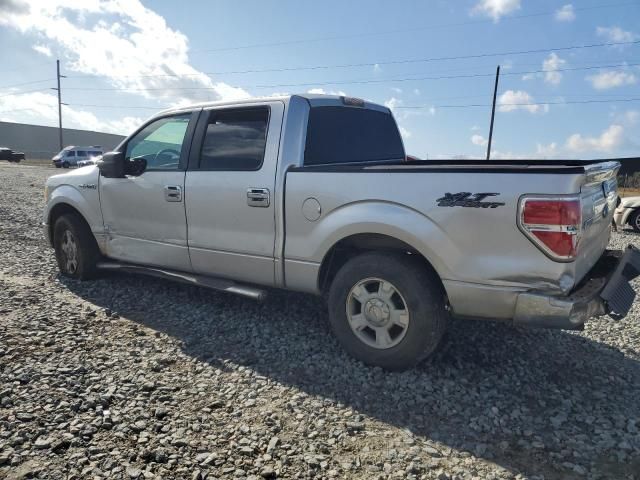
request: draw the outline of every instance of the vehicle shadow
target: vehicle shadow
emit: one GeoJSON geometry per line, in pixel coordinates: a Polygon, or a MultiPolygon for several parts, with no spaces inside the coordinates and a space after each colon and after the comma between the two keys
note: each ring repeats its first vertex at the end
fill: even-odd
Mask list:
{"type": "Polygon", "coordinates": [[[446,457],[448,449],[462,450],[520,474],[559,478],[580,478],[586,473],[572,463],[591,469],[592,478],[627,478],[640,472],[640,435],[636,433],[632,445],[623,445],[628,419],[640,423],[640,364],[637,350],[626,356],[615,348],[574,333],[546,330],[520,329],[492,322],[453,321],[439,354],[409,372],[391,373],[365,366],[346,355],[329,332],[324,303],[316,297],[274,290],[262,304],[248,299],[151,278],[113,274],[92,282],[77,282],[60,277],[60,281],[80,297],[145,326],[179,339],[184,353],[223,370],[229,368],[229,362],[245,366],[270,379],[341,404],[427,441],[446,457]]]}

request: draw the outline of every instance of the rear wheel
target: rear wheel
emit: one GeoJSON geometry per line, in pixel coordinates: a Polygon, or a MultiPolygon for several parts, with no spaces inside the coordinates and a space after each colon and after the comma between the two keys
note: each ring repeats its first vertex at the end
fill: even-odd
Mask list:
{"type": "Polygon", "coordinates": [[[630,216],[629,221],[629,223],[631,226],[635,231],[640,233],[640,209],[636,209],[630,216]]]}
{"type": "Polygon", "coordinates": [[[94,237],[89,228],[77,214],[66,214],[57,219],[54,226],[54,247],[59,270],[65,276],[82,280],[90,278],[95,274],[96,266],[100,253],[94,237]]]}
{"type": "Polygon", "coordinates": [[[331,326],[338,340],[349,353],[367,364],[391,370],[401,370],[412,367],[435,351],[445,332],[448,315],[445,306],[445,295],[437,278],[420,262],[408,255],[385,254],[373,252],[363,254],[349,261],[340,269],[332,283],[329,294],[329,309],[331,326]]]}

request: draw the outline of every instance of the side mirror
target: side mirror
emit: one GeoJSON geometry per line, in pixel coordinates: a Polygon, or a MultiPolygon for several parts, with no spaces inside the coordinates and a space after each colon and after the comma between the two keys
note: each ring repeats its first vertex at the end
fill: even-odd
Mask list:
{"type": "Polygon", "coordinates": [[[124,165],[124,153],[115,151],[102,154],[102,159],[97,162],[97,165],[101,175],[107,178],[122,178],[125,176],[124,165]]]}
{"type": "Polygon", "coordinates": [[[135,176],[141,175],[145,171],[147,166],[147,162],[146,158],[142,157],[136,157],[131,159],[127,162],[125,162],[125,174],[135,176]]]}

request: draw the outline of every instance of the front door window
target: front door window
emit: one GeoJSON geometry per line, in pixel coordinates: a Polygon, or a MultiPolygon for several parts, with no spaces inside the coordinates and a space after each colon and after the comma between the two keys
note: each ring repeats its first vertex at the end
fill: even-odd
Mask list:
{"type": "Polygon", "coordinates": [[[146,171],[161,170],[179,170],[180,162],[185,137],[191,113],[162,118],[149,124],[128,141],[124,160],[129,161],[141,158],[146,160],[146,171]]]}

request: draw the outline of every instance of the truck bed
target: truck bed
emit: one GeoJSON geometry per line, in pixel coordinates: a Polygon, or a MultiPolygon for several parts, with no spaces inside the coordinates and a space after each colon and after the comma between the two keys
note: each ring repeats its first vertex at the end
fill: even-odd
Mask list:
{"type": "MultiPolygon", "coordinates": [[[[483,316],[482,300],[487,295],[504,296],[501,300],[491,302],[491,311],[486,314],[495,318],[509,318],[513,313],[513,293],[523,291],[537,291],[559,296],[567,294],[593,266],[606,248],[610,233],[609,226],[617,192],[603,193],[603,181],[614,179],[618,163],[571,160],[562,161],[494,160],[446,160],[412,162],[390,161],[373,164],[322,165],[290,169],[287,175],[285,211],[286,227],[285,268],[288,285],[313,276],[301,273],[322,262],[327,242],[335,242],[353,232],[369,232],[398,239],[413,247],[430,262],[442,280],[451,300],[463,312],[483,316]],[[552,196],[580,195],[583,200],[584,229],[575,261],[561,263],[545,256],[518,227],[518,207],[520,199],[525,194],[552,196]],[[445,195],[489,193],[487,200],[498,202],[497,208],[462,208],[472,206],[464,204],[447,205],[440,201],[445,195]],[[305,218],[303,205],[308,198],[317,201],[323,215],[312,222],[305,218]]],[[[317,289],[317,285],[304,285],[306,291],[317,289]]]]}

